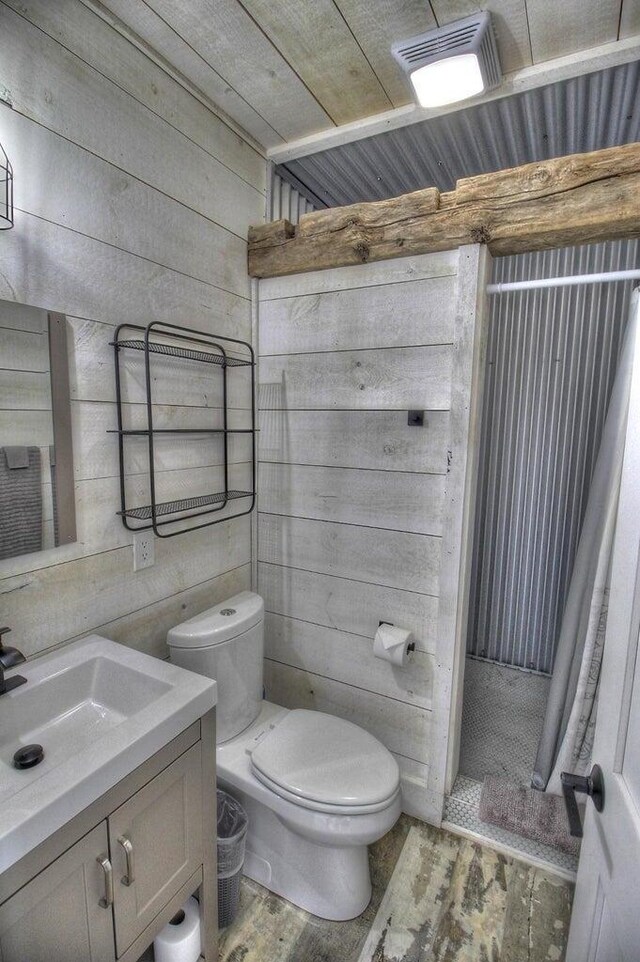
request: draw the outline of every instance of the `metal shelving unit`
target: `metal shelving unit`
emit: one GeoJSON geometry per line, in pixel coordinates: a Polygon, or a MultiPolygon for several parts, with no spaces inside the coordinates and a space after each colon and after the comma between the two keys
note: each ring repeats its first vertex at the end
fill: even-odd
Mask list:
{"type": "Polygon", "coordinates": [[[167,538],[251,513],[255,506],[256,488],[255,357],[251,345],[247,342],[161,322],[153,322],[145,327],[133,324],[122,324],[116,329],[114,341],[116,397],[118,426],[115,432],[118,436],[120,475],[120,514],[124,527],[131,531],[152,529],[158,537],[167,538]],[[221,416],[222,423],[204,427],[171,428],[155,426],[152,360],[154,355],[218,367],[222,383],[222,412],[212,409],[212,416],[221,416]],[[156,455],[156,439],[170,435],[196,437],[219,437],[222,444],[222,463],[218,467],[222,474],[222,488],[191,496],[164,501],[157,500],[156,455]],[[144,360],[146,426],[142,428],[124,427],[124,406],[127,402],[122,395],[122,358],[125,351],[143,352],[144,360]],[[132,506],[128,503],[125,460],[127,438],[146,438],[148,447],[148,469],[150,504],[132,506]],[[227,372],[249,367],[251,375],[251,427],[232,428],[229,424],[227,372]],[[250,491],[229,487],[229,437],[234,434],[251,436],[250,491]],[[244,509],[219,517],[205,517],[218,513],[235,501],[244,509]],[[207,520],[185,526],[185,522],[203,517],[207,520]]]}

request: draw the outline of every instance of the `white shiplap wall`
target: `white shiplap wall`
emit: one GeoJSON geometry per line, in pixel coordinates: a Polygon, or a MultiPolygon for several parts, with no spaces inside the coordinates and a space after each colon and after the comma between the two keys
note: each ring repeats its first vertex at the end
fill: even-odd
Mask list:
{"type": "Polygon", "coordinates": [[[440,819],[450,716],[454,651],[458,629],[458,572],[451,562],[461,558],[461,538],[479,262],[477,248],[259,281],[259,387],[260,433],[258,586],[266,601],[266,696],[285,706],[315,708],[340,715],[368,728],[396,755],[402,771],[405,810],[435,821],[440,819]],[[410,670],[400,671],[372,656],[372,638],[381,619],[413,630],[418,647],[410,670]],[[407,426],[407,409],[425,409],[425,427],[407,426]]]}
{"type": "MultiPolygon", "coordinates": [[[[30,656],[93,630],[161,655],[167,628],[250,583],[250,522],[245,518],[166,541],[156,540],[156,566],[133,574],[131,537],[114,513],[119,508],[116,437],[106,432],[116,426],[111,341],[117,323],[162,320],[249,339],[251,335],[250,289],[246,269],[246,227],[264,218],[265,159],[248,143],[79,0],[28,0],[0,4],[0,114],[0,138],[15,168],[16,227],[0,236],[0,298],[61,312],[68,316],[78,541],[73,545],[0,563],[0,621],[13,627],[12,642],[30,656]]],[[[168,368],[159,371],[160,413],[168,425],[202,424],[216,405],[215,393],[183,370],[173,379],[168,368]]],[[[205,490],[209,466],[220,459],[215,449],[175,442],[162,448],[161,475],[168,490],[205,490]]],[[[138,370],[133,361],[127,380],[131,419],[141,417],[138,370]]],[[[132,483],[144,491],[143,458],[131,457],[132,483]]],[[[236,447],[233,460],[245,462],[247,450],[236,447]]]]}

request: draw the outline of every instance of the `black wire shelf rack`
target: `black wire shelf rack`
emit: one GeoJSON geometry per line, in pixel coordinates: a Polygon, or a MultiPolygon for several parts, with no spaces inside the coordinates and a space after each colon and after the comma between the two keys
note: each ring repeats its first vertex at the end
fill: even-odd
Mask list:
{"type": "Polygon", "coordinates": [[[256,499],[255,357],[252,347],[248,342],[161,322],[153,322],[145,327],[133,324],[122,324],[116,330],[114,340],[117,428],[109,433],[117,433],[120,471],[120,516],[124,526],[131,531],[152,529],[158,537],[167,538],[252,513],[256,499]],[[154,400],[154,385],[165,382],[169,375],[165,365],[162,378],[155,378],[153,360],[154,355],[214,366],[220,370],[213,377],[222,379],[222,410],[211,408],[211,417],[219,420],[209,426],[183,427],[156,427],[154,422],[160,402],[154,400]],[[158,500],[157,439],[171,435],[197,437],[219,437],[220,461],[211,467],[211,491],[169,500],[158,500]],[[144,354],[144,404],[146,423],[144,427],[125,427],[125,408],[129,402],[123,396],[123,358],[130,349],[144,354]],[[131,438],[147,439],[149,504],[132,505],[128,496],[126,465],[126,441],[131,438]],[[240,368],[250,369],[250,427],[230,427],[229,420],[227,371],[240,368]],[[247,488],[230,485],[229,439],[234,435],[251,436],[250,483],[247,488]],[[239,509],[216,516],[231,504],[239,509]]]}
{"type": "Polygon", "coordinates": [[[119,347],[159,354],[207,363],[222,366],[230,367],[251,366],[252,360],[228,355],[210,353],[199,350],[193,350],[183,347],[170,345],[163,342],[152,342],[148,343],[144,340],[136,339],[123,339],[118,342],[119,347]]]}

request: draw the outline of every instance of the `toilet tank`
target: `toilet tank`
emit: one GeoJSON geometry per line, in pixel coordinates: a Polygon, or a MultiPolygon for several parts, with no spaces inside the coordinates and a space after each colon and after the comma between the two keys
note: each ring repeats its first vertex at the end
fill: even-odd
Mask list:
{"type": "Polygon", "coordinates": [[[171,629],[167,637],[171,661],[179,666],[215,679],[217,684],[216,730],[218,743],[225,742],[241,732],[255,720],[260,712],[263,690],[264,603],[260,596],[250,591],[244,591],[171,629]]]}

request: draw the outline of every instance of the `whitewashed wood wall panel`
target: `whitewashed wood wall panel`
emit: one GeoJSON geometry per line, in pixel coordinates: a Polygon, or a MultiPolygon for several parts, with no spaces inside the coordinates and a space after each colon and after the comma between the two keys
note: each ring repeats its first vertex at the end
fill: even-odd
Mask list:
{"type": "Polygon", "coordinates": [[[361,687],[361,665],[367,664],[367,690],[428,710],[432,708],[433,656],[421,651],[416,652],[411,672],[389,671],[389,666],[379,659],[372,659],[370,638],[270,613],[266,617],[266,631],[269,637],[269,648],[271,660],[327,677],[335,672],[344,684],[361,687]]]}
{"type": "Polygon", "coordinates": [[[282,297],[264,302],[260,315],[261,329],[261,350],[264,355],[341,351],[352,349],[402,347],[413,345],[416,332],[420,332],[416,345],[440,345],[452,342],[455,303],[451,297],[451,278],[447,276],[408,281],[390,285],[379,285],[295,296],[294,303],[288,304],[290,298],[282,297]],[[285,329],[277,321],[286,312],[290,322],[285,329]],[[424,303],[429,303],[430,321],[425,325],[424,303]]]}
{"type": "Polygon", "coordinates": [[[258,526],[259,558],[267,563],[284,565],[380,585],[437,595],[440,575],[440,539],[436,537],[391,530],[261,513],[258,526]]]}
{"type": "MultiPolygon", "coordinates": [[[[0,2],[1,126],[3,144],[15,167],[15,227],[1,236],[0,298],[64,313],[68,319],[78,543],[0,563],[0,616],[13,630],[12,641],[30,657],[93,630],[163,656],[167,628],[250,584],[250,521],[244,518],[170,540],[156,540],[156,565],[134,574],[130,536],[115,513],[119,506],[117,453],[115,399],[111,342],[117,323],[161,320],[250,340],[251,336],[250,288],[246,271],[247,226],[264,218],[266,168],[262,153],[79,0],[0,2]]],[[[164,362],[155,366],[154,396],[163,426],[206,426],[221,404],[219,391],[196,371],[164,362]]],[[[167,496],[206,492],[221,462],[221,446],[211,438],[195,446],[175,437],[158,446],[158,481],[167,496]]],[[[125,365],[126,413],[134,426],[143,423],[141,365],[135,356],[125,365]]],[[[128,484],[143,504],[148,497],[143,445],[130,445],[127,461],[128,484]]],[[[239,376],[230,395],[235,426],[246,426],[249,399],[239,376]]],[[[231,444],[232,478],[242,478],[250,453],[246,438],[235,438],[231,444]]]]}
{"type": "Polygon", "coordinates": [[[444,481],[443,476],[412,473],[380,471],[372,469],[365,471],[356,468],[324,467],[306,465],[262,463],[259,472],[259,509],[267,513],[354,524],[381,529],[400,530],[419,534],[440,535],[444,481]]]}
{"type": "Polygon", "coordinates": [[[418,446],[412,443],[412,434],[406,430],[406,424],[395,411],[373,410],[366,411],[346,410],[333,411],[270,410],[259,412],[260,433],[258,439],[260,461],[321,465],[403,472],[422,472],[442,475],[446,471],[449,430],[449,413],[445,411],[429,411],[425,413],[426,433],[424,443],[418,446]],[[313,445],[309,444],[309,436],[313,436],[313,445]]]}
{"type": "Polygon", "coordinates": [[[262,563],[260,567],[260,586],[272,612],[287,615],[292,618],[371,639],[378,626],[377,609],[383,609],[392,623],[401,624],[413,632],[417,648],[428,653],[435,653],[438,600],[436,596],[345,578],[340,578],[298,568],[284,568],[279,564],[262,563]]]}
{"type": "Polygon", "coordinates": [[[443,662],[438,626],[447,472],[453,456],[452,427],[461,412],[452,410],[452,364],[458,353],[458,251],[262,281],[259,285],[259,330],[260,468],[259,477],[258,586],[266,601],[266,695],[283,705],[327,710],[364,725],[387,745],[400,762],[406,810],[438,822],[442,797],[430,784],[434,739],[441,737],[434,696],[443,662]],[[418,646],[411,669],[403,672],[373,657],[372,640],[381,619],[412,629],[418,646]],[[425,427],[407,426],[409,408],[425,409],[425,427]]]}
{"type": "MultiPolygon", "coordinates": [[[[85,62],[86,50],[76,54],[72,45],[77,33],[68,29],[67,23],[79,6],[79,2],[52,5],[45,0],[34,0],[26,10],[29,20],[2,5],[2,46],[3,84],[8,89],[13,108],[122,170],[242,237],[247,212],[252,209],[262,190],[234,173],[232,157],[223,162],[212,152],[204,149],[181,131],[179,117],[171,125],[152,109],[141,109],[142,105],[125,87],[104,76],[102,65],[117,57],[118,36],[111,30],[112,44],[96,45],[89,53],[105,60],[85,62]],[[38,64],[38,70],[25,70],[24,47],[28,49],[29,65],[38,64]],[[47,31],[58,34],[54,40],[47,31]],[[55,29],[48,21],[53,18],[55,29]]],[[[103,23],[93,14],[89,32],[103,23]]],[[[147,58],[140,57],[142,70],[147,58]]]]}

